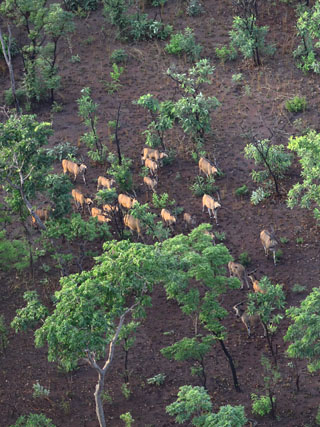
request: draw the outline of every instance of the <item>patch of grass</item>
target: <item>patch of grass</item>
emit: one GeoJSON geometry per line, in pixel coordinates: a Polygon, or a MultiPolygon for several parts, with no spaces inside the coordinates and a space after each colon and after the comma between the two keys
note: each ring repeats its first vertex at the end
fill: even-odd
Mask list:
{"type": "Polygon", "coordinates": [[[287,244],[289,241],[290,240],[286,237],[280,237],[280,239],[279,239],[282,244],[287,244]]]}
{"type": "Polygon", "coordinates": [[[241,197],[246,195],[250,192],[249,191],[248,187],[245,184],[239,187],[235,190],[235,194],[237,197],[241,197]]]}
{"type": "Polygon", "coordinates": [[[297,237],[296,239],[296,243],[299,244],[303,244],[304,242],[304,241],[303,237],[297,237]]]}
{"type": "Polygon", "coordinates": [[[293,285],[292,289],[291,289],[293,293],[295,293],[299,294],[305,291],[306,290],[306,286],[298,284],[299,283],[297,283],[293,285]]]}

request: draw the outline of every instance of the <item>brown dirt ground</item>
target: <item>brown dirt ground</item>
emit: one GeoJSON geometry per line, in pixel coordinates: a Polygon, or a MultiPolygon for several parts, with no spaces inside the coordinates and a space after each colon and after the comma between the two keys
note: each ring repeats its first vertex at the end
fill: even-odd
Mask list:
{"type": "MultiPolygon", "coordinates": [[[[241,136],[250,130],[261,138],[270,137],[268,128],[272,129],[275,142],[286,144],[289,136],[297,132],[294,122],[299,117],[303,126],[318,129],[319,90],[319,76],[302,74],[294,65],[292,51],[296,44],[294,33],[295,16],[293,8],[278,1],[260,6],[259,25],[270,25],[269,41],[277,43],[277,52],[273,58],[267,58],[259,69],[240,59],[232,63],[220,64],[214,56],[214,47],[227,42],[232,20],[231,0],[205,0],[205,15],[193,18],[186,15],[184,1],[169,1],[164,10],[164,21],[173,24],[175,29],[194,28],[197,39],[204,47],[203,57],[209,57],[216,68],[211,86],[205,88],[206,95],[215,95],[222,105],[212,115],[213,134],[206,139],[206,149],[211,156],[215,155],[224,175],[217,183],[221,192],[222,206],[217,231],[226,233],[225,243],[235,258],[243,251],[249,251],[258,278],[267,274],[274,283],[284,283],[288,306],[298,304],[312,288],[319,285],[319,232],[310,212],[298,209],[288,210],[284,198],[270,200],[256,207],[250,204],[248,198],[239,199],[233,194],[236,188],[244,184],[254,188],[249,174],[252,164],[243,158],[245,139],[241,136]],[[261,229],[273,223],[279,236],[288,238],[289,242],[281,246],[283,257],[276,267],[264,255],[259,239],[261,229]],[[308,101],[308,111],[295,116],[285,111],[283,102],[294,95],[305,95],[308,101]],[[239,89],[231,83],[232,74],[242,72],[245,81],[239,89]],[[308,289],[298,296],[290,290],[297,282],[308,289]],[[296,244],[296,237],[304,238],[302,244],[296,244]],[[245,92],[244,85],[250,86],[250,94],[245,92]]],[[[49,105],[39,105],[39,120],[53,120],[54,135],[50,142],[51,146],[66,139],[76,144],[84,129],[77,112],[76,99],[80,97],[81,87],[90,86],[94,100],[99,103],[99,134],[107,139],[107,121],[115,119],[118,105],[122,101],[120,139],[124,154],[134,159],[135,182],[139,201],[147,200],[140,186],[140,152],[144,142],[142,134],[149,120],[145,111],[131,103],[140,96],[150,92],[162,101],[174,97],[174,85],[164,74],[169,65],[176,63],[185,70],[184,60],[167,55],[164,50],[165,42],[158,41],[123,44],[115,38],[115,30],[105,23],[100,10],[93,13],[86,19],[77,19],[77,31],[72,37],[72,53],[66,44],[60,46],[59,61],[63,85],[56,100],[63,104],[63,112],[51,115],[49,105]],[[130,56],[121,80],[122,88],[112,96],[106,92],[100,80],[108,78],[111,68],[108,55],[116,48],[124,47],[130,56]],[[81,62],[73,65],[70,61],[71,54],[80,56],[81,62]]],[[[187,335],[192,337],[192,325],[173,301],[167,302],[163,289],[156,289],[153,298],[153,306],[138,333],[136,344],[129,356],[131,396],[126,400],[121,392],[123,355],[118,348],[112,369],[105,385],[113,400],[104,406],[108,426],[116,427],[124,424],[119,419],[120,414],[130,411],[138,426],[167,426],[175,424],[164,408],[175,399],[179,386],[186,384],[199,385],[198,379],[190,376],[189,363],[168,362],[160,353],[160,349],[187,335]],[[160,387],[148,385],[145,380],[159,373],[166,373],[166,382],[160,387]],[[167,331],[174,331],[171,335],[163,335],[167,331]]],[[[0,426],[8,427],[22,414],[41,412],[49,416],[58,427],[97,427],[93,395],[97,375],[83,361],[77,371],[67,374],[60,372],[56,365],[47,363],[46,348],[34,349],[32,332],[16,335],[10,329],[8,349],[1,359],[0,380],[0,426]],[[50,398],[39,400],[32,399],[32,386],[37,380],[50,390],[50,398]]],[[[235,393],[226,359],[217,346],[207,358],[208,386],[215,411],[223,404],[244,405],[248,417],[255,418],[259,426],[287,426],[294,427],[313,426],[319,402],[319,377],[307,373],[305,363],[300,362],[302,373],[300,394],[295,392],[293,371],[289,367],[282,338],[288,326],[288,319],[283,321],[275,338],[282,378],[276,392],[278,420],[251,416],[250,393],[263,393],[263,375],[260,363],[261,353],[268,354],[267,344],[258,331],[248,340],[245,330],[231,312],[232,305],[244,297],[246,291],[234,290],[224,297],[223,304],[230,313],[225,322],[229,332],[226,344],[235,361],[243,393],[235,393]]],[[[198,171],[189,154],[191,146],[176,129],[168,136],[168,145],[177,149],[177,158],[173,165],[161,169],[158,193],[166,192],[201,222],[208,222],[208,216],[201,213],[201,200],[193,197],[189,187],[198,171]]],[[[23,306],[22,293],[32,287],[27,278],[1,274],[0,310],[9,326],[17,308],[23,306]]],[[[58,286],[59,273],[48,274],[49,284],[46,288],[40,282],[44,272],[37,270],[36,287],[46,299],[58,286]]],[[[104,172],[104,168],[89,167],[87,189],[79,185],[88,195],[94,195],[96,177],[104,172]]],[[[299,168],[295,163],[282,188],[283,195],[297,181],[299,168]]],[[[8,87],[8,77],[1,75],[2,88],[8,87]]],[[[179,220],[175,233],[183,232],[183,228],[179,220]]],[[[85,147],[80,148],[86,162],[85,147]]],[[[110,150],[116,148],[108,142],[110,150]]],[[[57,163],[56,171],[62,170],[57,163]]]]}

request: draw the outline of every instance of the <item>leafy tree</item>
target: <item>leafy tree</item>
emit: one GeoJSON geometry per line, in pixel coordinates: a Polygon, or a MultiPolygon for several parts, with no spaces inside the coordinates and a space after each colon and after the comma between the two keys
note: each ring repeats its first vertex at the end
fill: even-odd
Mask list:
{"type": "Polygon", "coordinates": [[[166,411],[169,415],[174,416],[177,424],[182,424],[188,421],[192,417],[192,425],[199,427],[208,427],[212,426],[219,427],[242,427],[249,421],[246,419],[243,406],[237,406],[233,407],[230,405],[222,406],[217,414],[212,414],[212,404],[209,396],[206,390],[202,387],[193,387],[188,385],[180,387],[178,394],[178,399],[173,403],[167,406],[166,411]]]}
{"type": "Polygon", "coordinates": [[[214,340],[213,336],[207,335],[209,336],[202,337],[200,342],[197,337],[191,338],[184,338],[181,340],[168,347],[161,349],[162,355],[169,359],[173,359],[179,361],[191,360],[198,363],[200,365],[200,369],[196,367],[191,368],[191,372],[195,372],[200,377],[202,377],[202,386],[206,389],[207,376],[205,369],[204,357],[209,353],[212,347],[214,340]]]}
{"type": "Polygon", "coordinates": [[[301,39],[302,43],[298,45],[297,49],[293,53],[294,57],[299,59],[298,60],[297,66],[305,72],[312,71],[316,73],[320,73],[319,49],[320,45],[319,39],[320,35],[320,6],[319,2],[315,2],[312,8],[308,8],[302,4],[296,9],[298,14],[297,25],[297,34],[301,39]]]}
{"type": "Polygon", "coordinates": [[[122,347],[125,353],[124,368],[124,375],[125,383],[128,383],[129,379],[128,360],[128,356],[130,348],[134,345],[135,341],[135,334],[137,329],[140,325],[140,322],[131,321],[130,323],[124,324],[119,334],[119,336],[118,340],[122,343],[122,347]]]}
{"type": "Polygon", "coordinates": [[[150,235],[156,240],[160,242],[168,238],[170,234],[170,229],[164,227],[161,221],[155,222],[157,215],[151,212],[150,212],[148,204],[141,205],[137,203],[130,209],[130,214],[139,220],[142,225],[145,229],[146,234],[150,235]]]}
{"type": "Polygon", "coordinates": [[[312,292],[301,302],[300,307],[291,307],[286,310],[286,315],[292,319],[293,323],[288,328],[286,335],[284,336],[284,340],[290,343],[288,347],[287,352],[290,358],[299,359],[307,359],[308,363],[308,368],[310,372],[317,372],[320,368],[320,349],[318,344],[319,340],[320,326],[320,288],[313,288],[312,292]]]}
{"type": "Polygon", "coordinates": [[[219,304],[218,297],[228,291],[228,288],[236,288],[240,287],[240,283],[239,279],[226,277],[226,272],[225,265],[232,259],[226,247],[222,244],[214,246],[210,236],[203,233],[211,228],[208,224],[203,224],[195,229],[188,236],[180,235],[165,241],[161,244],[169,259],[175,259],[177,263],[176,270],[176,274],[165,283],[165,287],[168,298],[173,298],[177,300],[183,312],[189,315],[193,313],[199,313],[200,322],[208,329],[219,344],[228,360],[232,373],[235,389],[240,391],[235,368],[232,357],[225,345],[225,341],[227,333],[225,328],[221,322],[229,313],[219,304]],[[194,300],[199,301],[194,305],[194,300]]]}
{"type": "Polygon", "coordinates": [[[137,101],[133,101],[133,103],[143,107],[149,111],[152,120],[144,134],[146,134],[146,145],[151,147],[156,148],[160,145],[164,151],[166,147],[164,140],[166,131],[172,128],[175,119],[174,110],[174,103],[171,101],[165,101],[161,102],[151,94],[147,94],[140,97],[137,101]]]}
{"type": "Polygon", "coordinates": [[[128,192],[132,191],[133,185],[133,181],[131,169],[132,165],[132,161],[130,158],[122,157],[121,164],[118,163],[116,155],[111,152],[108,157],[108,160],[111,164],[109,168],[107,169],[107,173],[113,177],[119,186],[120,192],[128,192]]]}
{"type": "Polygon", "coordinates": [[[50,174],[46,176],[45,186],[48,197],[54,207],[51,213],[51,216],[56,219],[65,217],[71,210],[71,191],[73,186],[68,176],[66,175],[50,174]]]}
{"type": "MultiPolygon", "coordinates": [[[[295,151],[300,158],[302,183],[297,183],[289,190],[287,203],[290,208],[292,208],[298,204],[303,208],[311,209],[313,202],[320,207],[320,187],[319,183],[320,167],[320,134],[313,130],[311,130],[306,134],[299,137],[290,137],[288,147],[290,150],[295,151]]],[[[316,207],[314,210],[314,215],[317,220],[320,220],[320,210],[316,207]]]]}
{"type": "Polygon", "coordinates": [[[47,7],[47,0],[37,0],[33,1],[25,0],[5,0],[1,5],[0,11],[18,27],[22,27],[25,33],[28,43],[20,48],[20,52],[22,57],[24,70],[23,87],[29,104],[35,100],[39,101],[47,96],[49,91],[51,94],[51,99],[53,102],[53,90],[58,88],[60,83],[60,77],[56,66],[57,52],[57,45],[60,38],[65,36],[74,30],[74,25],[72,21],[72,14],[63,10],[59,4],[55,3],[47,7]]]}
{"type": "Polygon", "coordinates": [[[194,33],[192,29],[187,27],[184,31],[184,33],[180,32],[172,35],[169,42],[164,49],[171,54],[175,54],[179,55],[184,54],[189,58],[190,62],[195,61],[200,59],[200,55],[202,50],[202,46],[200,44],[196,44],[194,33]]]}
{"type": "Polygon", "coordinates": [[[292,158],[292,154],[284,152],[284,146],[271,144],[270,140],[266,139],[262,140],[256,140],[252,143],[246,145],[244,152],[246,158],[254,160],[256,165],[262,166],[264,169],[261,171],[252,170],[251,174],[253,181],[259,183],[262,187],[263,190],[269,191],[273,183],[276,194],[280,196],[279,181],[284,178],[284,176],[291,164],[292,158]]]}
{"type": "Polygon", "coordinates": [[[85,260],[94,255],[92,251],[87,248],[88,244],[99,238],[107,239],[111,237],[108,224],[99,224],[96,218],[90,217],[88,221],[83,220],[80,214],[74,214],[69,218],[61,218],[58,220],[47,222],[47,229],[43,234],[43,238],[47,240],[45,245],[48,250],[53,253],[53,258],[57,261],[57,265],[61,270],[63,275],[69,274],[69,268],[74,260],[80,273],[83,269],[85,260]],[[63,239],[63,245],[58,244],[61,238],[63,239]]]}
{"type": "Polygon", "coordinates": [[[174,112],[174,116],[177,117],[185,133],[189,134],[195,142],[203,142],[204,135],[211,131],[210,117],[210,113],[217,108],[220,104],[216,97],[205,97],[202,93],[201,88],[203,84],[211,84],[210,76],[213,74],[214,68],[207,59],[202,59],[196,63],[193,67],[188,70],[188,73],[179,73],[172,69],[167,69],[167,75],[175,82],[182,93],[187,96],[182,97],[175,103],[174,112]]]}
{"type": "MultiPolygon", "coordinates": [[[[96,258],[96,264],[91,270],[61,278],[61,290],[55,293],[54,303],[55,307],[52,313],[45,319],[43,324],[35,333],[35,341],[37,348],[47,344],[48,348],[48,361],[53,362],[59,362],[68,370],[74,369],[79,358],[84,358],[93,369],[97,372],[98,380],[95,393],[96,411],[100,426],[106,426],[101,397],[107,372],[111,366],[115,351],[115,346],[126,317],[130,312],[135,317],[143,315],[145,306],[150,304],[150,297],[146,294],[152,291],[153,285],[167,279],[168,274],[174,275],[173,266],[171,260],[161,254],[158,249],[150,245],[134,244],[127,241],[113,241],[104,243],[104,251],[102,255],[96,258]],[[98,363],[99,359],[104,359],[102,368],[98,363]]],[[[16,330],[20,330],[27,322],[20,324],[19,313],[12,323],[16,330]]],[[[32,310],[29,321],[35,322],[35,314],[32,310]]],[[[28,318],[29,303],[23,314],[28,318]]]]}
{"type": "Polygon", "coordinates": [[[245,59],[252,58],[255,65],[260,66],[262,62],[260,58],[261,54],[271,55],[276,51],[274,46],[265,44],[265,38],[268,32],[268,26],[264,26],[260,27],[256,25],[256,17],[253,15],[245,17],[235,16],[233,20],[232,30],[229,32],[231,40],[231,47],[239,49],[245,59]]]}
{"type": "Polygon", "coordinates": [[[6,237],[6,233],[4,230],[0,232],[0,270],[4,271],[8,271],[14,269],[18,271],[21,271],[28,267],[28,259],[29,253],[27,244],[25,241],[16,239],[12,240],[8,240],[6,237]]]}
{"type": "Polygon", "coordinates": [[[38,123],[35,115],[23,115],[21,116],[10,116],[8,120],[4,123],[0,123],[0,178],[6,193],[6,202],[9,206],[12,212],[20,215],[21,220],[25,220],[27,215],[27,211],[35,218],[39,228],[46,229],[32,207],[31,200],[36,198],[38,191],[44,191],[46,175],[51,164],[51,159],[47,156],[43,147],[48,143],[48,138],[52,133],[51,124],[46,122],[38,123]]]}
{"type": "Polygon", "coordinates": [[[273,357],[276,363],[276,355],[273,348],[272,341],[272,337],[277,329],[277,325],[283,317],[281,314],[273,314],[277,310],[283,309],[285,305],[285,295],[283,291],[282,286],[278,284],[272,285],[268,277],[264,275],[259,282],[259,286],[263,292],[259,292],[249,293],[248,298],[248,311],[249,315],[258,314],[265,329],[267,339],[270,350],[273,357]]]}
{"type": "Polygon", "coordinates": [[[89,157],[95,161],[102,163],[104,163],[107,153],[107,147],[102,144],[101,140],[98,135],[97,131],[97,127],[98,117],[96,114],[98,108],[98,104],[93,101],[91,97],[91,91],[89,87],[86,87],[81,90],[82,96],[77,100],[78,106],[78,114],[83,120],[89,131],[82,136],[81,139],[90,149],[88,152],[89,157]]]}

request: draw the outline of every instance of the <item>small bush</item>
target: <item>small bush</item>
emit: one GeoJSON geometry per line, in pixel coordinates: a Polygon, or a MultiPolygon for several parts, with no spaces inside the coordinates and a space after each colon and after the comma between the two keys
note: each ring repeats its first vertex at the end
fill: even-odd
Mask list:
{"type": "Polygon", "coordinates": [[[316,425],[320,425],[320,405],[318,408],[317,414],[315,419],[316,425]]]}
{"type": "Polygon", "coordinates": [[[266,198],[270,196],[270,193],[264,190],[262,187],[258,187],[255,191],[252,192],[250,200],[253,205],[257,205],[258,204],[266,198]]]}
{"type": "MultiPolygon", "coordinates": [[[[260,397],[253,393],[251,395],[252,402],[253,400],[252,407],[252,412],[255,416],[256,415],[264,416],[270,413],[272,409],[270,400],[268,396],[260,396],[260,397]]],[[[273,397],[273,402],[275,402],[275,397],[273,397]]]]}
{"type": "Polygon", "coordinates": [[[304,240],[303,237],[297,237],[296,239],[296,243],[299,244],[303,244],[304,240]]]}
{"type": "Polygon", "coordinates": [[[63,0],[66,10],[74,12],[81,10],[85,11],[89,11],[96,10],[100,1],[98,0],[63,0]]]}
{"type": "Polygon", "coordinates": [[[283,256],[283,251],[280,249],[279,249],[275,252],[275,256],[276,262],[280,261],[283,256]]]}
{"type": "Polygon", "coordinates": [[[213,177],[206,178],[206,179],[200,176],[196,176],[195,182],[189,187],[193,194],[197,197],[201,197],[205,194],[209,194],[210,195],[218,191],[218,187],[213,185],[215,181],[213,177]]]}
{"type": "Polygon", "coordinates": [[[215,53],[218,59],[223,63],[224,63],[227,61],[231,61],[236,59],[237,57],[237,50],[232,47],[224,46],[220,46],[222,47],[216,47],[215,49],[215,53]]]}
{"type": "Polygon", "coordinates": [[[147,379],[147,383],[149,384],[153,384],[159,386],[163,384],[165,380],[166,376],[164,373],[160,373],[152,377],[147,379]]]}
{"type": "Polygon", "coordinates": [[[53,159],[54,161],[59,159],[60,163],[63,159],[69,159],[74,160],[76,156],[77,152],[77,147],[71,145],[70,142],[66,141],[67,142],[62,142],[52,148],[47,149],[47,155],[53,159]]]}
{"type": "Polygon", "coordinates": [[[291,289],[293,293],[295,293],[299,294],[305,291],[306,290],[306,286],[298,284],[299,283],[297,283],[293,285],[292,289],[291,289]]]}
{"type": "Polygon", "coordinates": [[[119,64],[122,63],[126,63],[128,56],[125,50],[123,49],[116,49],[111,53],[110,58],[110,62],[113,63],[119,64]]]}
{"type": "Polygon", "coordinates": [[[78,54],[76,55],[72,55],[70,59],[70,62],[73,63],[80,63],[81,61],[81,59],[79,55],[78,54]]]}
{"type": "Polygon", "coordinates": [[[289,241],[290,240],[286,237],[280,237],[280,239],[279,239],[282,244],[287,244],[289,241]]]}
{"type": "Polygon", "coordinates": [[[202,49],[201,45],[196,43],[193,30],[190,28],[186,28],[183,33],[177,33],[172,35],[169,42],[166,46],[165,49],[168,53],[177,55],[186,54],[191,61],[195,61],[199,59],[202,49]]]}
{"type": "Polygon", "coordinates": [[[239,187],[235,190],[235,194],[237,197],[241,197],[246,195],[250,192],[249,191],[248,187],[244,184],[243,186],[239,187]]]}
{"type": "Polygon", "coordinates": [[[55,425],[53,424],[51,419],[42,414],[30,414],[28,415],[24,415],[19,417],[15,424],[10,426],[11,427],[55,427],[55,425]]]}
{"type": "Polygon", "coordinates": [[[251,259],[248,253],[248,252],[245,251],[243,252],[239,255],[239,261],[243,266],[248,267],[250,265],[251,261],[251,259]]]}
{"type": "Polygon", "coordinates": [[[121,389],[122,393],[126,399],[130,399],[129,398],[131,394],[131,391],[129,387],[129,384],[128,383],[124,383],[121,385],[121,389]]]}
{"type": "Polygon", "coordinates": [[[216,240],[220,241],[224,241],[226,238],[226,233],[224,232],[215,232],[214,235],[216,240]]]}
{"type": "Polygon", "coordinates": [[[241,73],[236,73],[238,74],[233,74],[232,77],[232,79],[231,79],[233,83],[237,84],[241,82],[243,79],[243,74],[241,73]]]}
{"type": "Polygon", "coordinates": [[[306,110],[307,104],[306,98],[304,97],[295,96],[295,97],[287,101],[286,100],[285,107],[288,111],[293,113],[302,112],[306,110]]]}
{"type": "MultiPolygon", "coordinates": [[[[10,88],[4,91],[5,104],[9,106],[13,106],[15,105],[15,101],[12,93],[12,89],[10,88]]],[[[23,88],[17,88],[16,91],[16,96],[20,104],[24,104],[26,102],[27,98],[26,90],[23,88]]]]}
{"type": "Polygon", "coordinates": [[[42,387],[38,381],[34,384],[33,385],[33,398],[36,398],[45,397],[49,396],[50,392],[50,390],[45,388],[43,385],[42,387]]]}
{"type": "Polygon", "coordinates": [[[134,420],[130,412],[126,412],[128,413],[121,414],[120,417],[121,420],[124,421],[125,425],[125,427],[131,427],[132,423],[133,425],[134,420]]]}
{"type": "Polygon", "coordinates": [[[192,16],[198,16],[202,14],[203,12],[203,7],[200,1],[198,0],[189,0],[189,3],[187,7],[187,15],[192,16]]]}

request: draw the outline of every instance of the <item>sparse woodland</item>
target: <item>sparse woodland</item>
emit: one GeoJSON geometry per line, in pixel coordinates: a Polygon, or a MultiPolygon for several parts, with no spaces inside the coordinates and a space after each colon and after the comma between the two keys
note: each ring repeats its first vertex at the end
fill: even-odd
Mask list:
{"type": "Polygon", "coordinates": [[[320,217],[320,129],[318,124],[320,69],[320,5],[314,0],[153,0],[149,1],[121,0],[3,0],[0,5],[0,234],[0,414],[0,427],[93,427],[194,425],[242,427],[257,426],[306,427],[320,425],[319,377],[320,361],[319,225],[320,217]]]}

